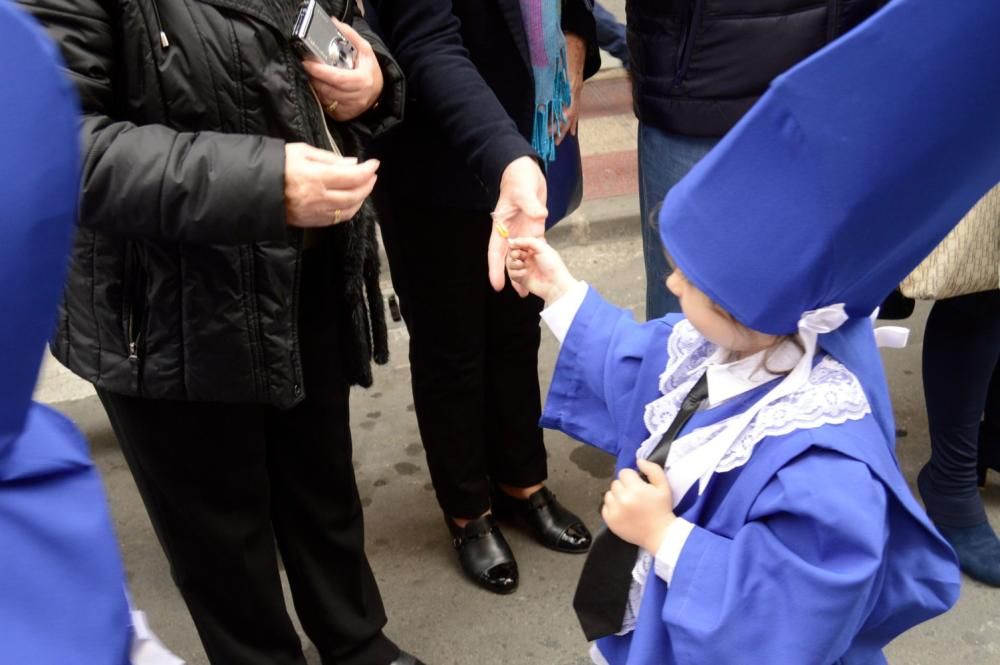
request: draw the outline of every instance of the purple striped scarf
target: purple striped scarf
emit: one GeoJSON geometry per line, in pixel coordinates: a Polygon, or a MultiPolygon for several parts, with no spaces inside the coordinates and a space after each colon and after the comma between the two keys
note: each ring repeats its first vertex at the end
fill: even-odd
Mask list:
{"type": "Polygon", "coordinates": [[[571,93],[567,72],[566,44],[561,24],[562,0],[519,0],[522,18],[529,46],[535,89],[535,112],[532,145],[541,158],[548,163],[555,159],[555,137],[561,134],[563,127],[564,109],[571,104],[571,93]]]}

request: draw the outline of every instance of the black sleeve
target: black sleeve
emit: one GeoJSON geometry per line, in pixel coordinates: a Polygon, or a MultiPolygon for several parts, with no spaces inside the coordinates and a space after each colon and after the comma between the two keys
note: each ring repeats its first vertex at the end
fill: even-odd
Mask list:
{"type": "Polygon", "coordinates": [[[564,33],[573,34],[583,39],[586,45],[586,55],[584,67],[584,78],[590,78],[600,69],[601,63],[599,48],[597,43],[596,24],[593,14],[593,0],[563,0],[562,28],[564,33]]]}
{"type": "Polygon", "coordinates": [[[402,70],[382,40],[376,34],[367,21],[359,12],[355,12],[352,27],[370,43],[382,70],[383,78],[383,91],[375,107],[362,116],[363,125],[372,136],[378,136],[402,121],[404,115],[405,97],[405,82],[402,70]]]}
{"type": "Polygon", "coordinates": [[[519,157],[535,155],[530,143],[522,137],[515,124],[471,61],[462,41],[458,20],[453,14],[451,0],[375,0],[373,4],[377,11],[379,24],[391,50],[406,74],[410,97],[418,97],[429,114],[439,119],[442,132],[457,153],[465,156],[466,163],[495,198],[498,194],[501,176],[506,166],[519,157]]]}
{"type": "Polygon", "coordinates": [[[82,107],[81,125],[83,152],[80,222],[82,226],[133,237],[206,244],[234,244],[269,241],[286,242],[284,195],[284,141],[270,137],[209,132],[181,133],[162,125],[140,125],[114,118],[116,69],[132,63],[114,61],[118,28],[101,0],[22,0],[23,4],[43,25],[60,46],[69,78],[75,83],[82,107]]]}

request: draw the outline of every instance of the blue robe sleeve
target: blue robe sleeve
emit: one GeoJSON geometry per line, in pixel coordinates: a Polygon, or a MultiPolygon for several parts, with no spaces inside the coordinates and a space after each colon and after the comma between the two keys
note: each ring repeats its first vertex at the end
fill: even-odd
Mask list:
{"type": "Polygon", "coordinates": [[[865,464],[833,452],[811,449],[772,477],[753,504],[747,523],[730,539],[696,526],[682,551],[661,613],[678,663],[745,663],[745,654],[754,653],[754,663],[835,663],[847,651],[877,599],[882,578],[888,534],[887,492],[865,464]]]}
{"type": "Polygon", "coordinates": [[[595,290],[589,289],[584,301],[576,315],[561,349],[541,420],[541,426],[561,431],[576,439],[600,448],[612,454],[617,454],[621,436],[634,412],[635,390],[646,383],[637,379],[643,369],[653,364],[662,372],[666,357],[666,344],[673,326],[661,319],[641,324],[636,322],[629,312],[606,302],[595,290]]]}

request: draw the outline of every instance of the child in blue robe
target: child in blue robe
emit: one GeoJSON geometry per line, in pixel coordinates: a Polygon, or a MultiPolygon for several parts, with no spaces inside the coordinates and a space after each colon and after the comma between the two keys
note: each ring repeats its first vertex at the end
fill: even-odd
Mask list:
{"type": "Polygon", "coordinates": [[[679,297],[684,314],[640,324],[570,275],[556,253],[540,239],[511,239],[507,267],[512,280],[546,300],[543,318],[562,343],[542,423],[616,455],[618,476],[605,496],[602,515],[610,533],[638,547],[620,623],[602,633],[584,623],[595,663],[642,665],[755,663],[809,665],[885,663],[882,648],[900,633],[950,608],[957,600],[960,579],[955,556],[910,493],[893,454],[894,424],[870,315],[882,298],[935,246],[982,194],[1000,179],[1000,82],[988,72],[1000,58],[1000,2],[957,3],[942,13],[934,0],[896,0],[861,27],[785,74],[723,142],[668,196],[660,215],[661,236],[676,269],[666,284],[679,297]],[[703,376],[707,381],[707,399],[675,438],[663,468],[646,460],[679,414],[684,399],[703,376]]]}
{"type": "Polygon", "coordinates": [[[0,385],[0,663],[22,665],[183,665],[149,631],[142,613],[130,611],[122,565],[102,485],[82,435],[64,416],[31,400],[46,339],[53,329],[74,227],[79,177],[77,106],[71,84],[60,74],[57,51],[37,25],[13,3],[0,2],[0,149],[0,365],[3,369],[0,385]]]}

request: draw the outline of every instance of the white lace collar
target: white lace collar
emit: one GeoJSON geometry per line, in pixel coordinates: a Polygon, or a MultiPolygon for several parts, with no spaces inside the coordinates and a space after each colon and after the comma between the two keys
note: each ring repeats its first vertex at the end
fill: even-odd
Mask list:
{"type": "MultiPolygon", "coordinates": [[[[871,410],[860,382],[846,367],[827,355],[808,372],[803,385],[756,408],[750,420],[739,413],[714,424],[698,428],[677,439],[671,447],[666,464],[668,480],[674,488],[674,477],[698,475],[706,459],[716,460],[710,473],[726,472],[746,465],[758,444],[768,437],[788,434],[797,429],[810,429],[864,418],[871,410]]],[[[681,403],[697,379],[712,367],[724,367],[715,363],[721,358],[716,347],[702,337],[685,319],[675,327],[668,342],[669,361],[660,381],[662,396],[646,406],[644,419],[650,435],[635,454],[637,458],[648,458],[678,412],[681,403]]],[[[646,581],[653,565],[653,554],[641,550],[632,573],[633,581],[620,635],[634,630],[646,581]]],[[[746,380],[746,388],[732,395],[740,394],[768,382],[763,372],[747,376],[741,373],[748,367],[753,369],[760,360],[754,356],[729,365],[740,365],[735,374],[746,380]]],[[[775,359],[774,367],[783,367],[792,355],[775,359]]],[[[674,505],[684,498],[675,491],[674,505]]]]}

